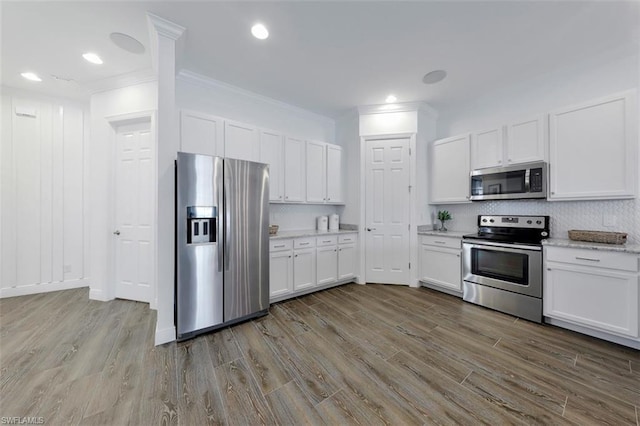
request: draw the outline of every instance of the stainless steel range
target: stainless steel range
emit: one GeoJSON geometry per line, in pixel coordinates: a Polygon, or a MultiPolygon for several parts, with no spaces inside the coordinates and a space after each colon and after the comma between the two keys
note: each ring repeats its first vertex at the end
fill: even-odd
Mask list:
{"type": "Polygon", "coordinates": [[[480,215],[478,219],[478,233],[463,236],[463,300],[540,323],[542,322],[542,248],[541,241],[549,236],[549,216],[504,216],[494,215],[490,216],[480,215]]]}

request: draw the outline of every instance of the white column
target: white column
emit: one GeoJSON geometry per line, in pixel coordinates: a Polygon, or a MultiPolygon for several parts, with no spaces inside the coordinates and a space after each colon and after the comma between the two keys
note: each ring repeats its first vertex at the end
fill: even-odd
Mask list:
{"type": "Polygon", "coordinates": [[[183,35],[185,28],[154,15],[148,13],[152,43],[152,57],[154,69],[157,73],[158,91],[158,109],[157,132],[158,137],[157,168],[158,189],[157,204],[156,292],[157,300],[157,319],[155,341],[157,345],[175,340],[174,309],[174,191],[174,162],[179,146],[179,128],[175,97],[176,41],[183,35]]]}

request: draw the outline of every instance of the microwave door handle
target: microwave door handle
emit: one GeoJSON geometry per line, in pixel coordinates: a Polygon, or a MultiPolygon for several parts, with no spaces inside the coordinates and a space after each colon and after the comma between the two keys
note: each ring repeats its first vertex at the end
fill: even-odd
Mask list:
{"type": "Polygon", "coordinates": [[[525,193],[529,193],[530,191],[530,170],[532,169],[527,168],[525,171],[525,180],[524,184],[525,188],[525,193]]]}

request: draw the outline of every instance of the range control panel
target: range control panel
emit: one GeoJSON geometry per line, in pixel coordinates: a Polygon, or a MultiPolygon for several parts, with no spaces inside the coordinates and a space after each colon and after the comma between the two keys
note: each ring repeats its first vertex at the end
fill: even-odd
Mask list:
{"type": "Polygon", "coordinates": [[[494,227],[517,228],[547,229],[549,226],[549,216],[509,216],[493,215],[489,216],[482,215],[478,217],[478,227],[494,227]]]}

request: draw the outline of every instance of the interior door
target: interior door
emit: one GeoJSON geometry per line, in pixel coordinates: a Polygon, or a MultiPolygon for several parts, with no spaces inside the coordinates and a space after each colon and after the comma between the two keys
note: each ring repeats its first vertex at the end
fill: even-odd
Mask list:
{"type": "Polygon", "coordinates": [[[154,239],[155,219],[154,213],[155,203],[155,145],[150,128],[150,121],[118,126],[116,132],[115,203],[116,226],[113,233],[115,240],[115,268],[116,280],[115,297],[150,303],[152,301],[155,269],[154,261],[155,243],[154,239]]]}
{"type": "Polygon", "coordinates": [[[409,284],[409,272],[410,250],[409,240],[410,200],[409,139],[391,139],[387,140],[367,140],[366,150],[366,178],[365,187],[366,209],[365,215],[366,221],[366,282],[393,284],[409,284]]]}

